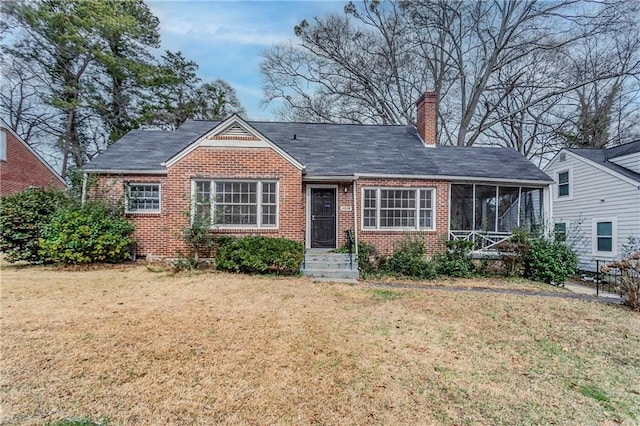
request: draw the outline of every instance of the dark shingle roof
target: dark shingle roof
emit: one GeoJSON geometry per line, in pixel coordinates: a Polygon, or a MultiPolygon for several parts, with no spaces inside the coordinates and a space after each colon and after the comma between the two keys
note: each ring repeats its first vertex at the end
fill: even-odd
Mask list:
{"type": "MultiPolygon", "coordinates": [[[[419,138],[415,128],[407,126],[259,122],[249,121],[250,125],[305,166],[307,176],[350,176],[357,174],[470,177],[474,178],[526,180],[546,182],[552,181],[545,173],[513,149],[489,147],[468,147],[438,146],[434,148],[425,148],[419,138]]],[[[161,163],[169,159],[217,125],[220,122],[188,120],[175,132],[153,131],[132,131],[87,165],[85,171],[98,170],[139,171],[164,169],[161,163]]]]}
{"type": "Polygon", "coordinates": [[[605,149],[573,148],[567,150],[571,152],[603,166],[622,175],[632,179],[640,183],[640,174],[612,162],[609,160],[626,155],[640,152],[640,140],[611,148],[605,149]]]}

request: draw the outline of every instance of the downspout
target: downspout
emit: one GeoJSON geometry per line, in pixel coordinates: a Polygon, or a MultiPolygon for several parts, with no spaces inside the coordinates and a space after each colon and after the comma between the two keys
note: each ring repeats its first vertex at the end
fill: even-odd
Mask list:
{"type": "Polygon", "coordinates": [[[83,207],[86,203],[87,187],[88,178],[88,175],[85,171],[83,174],[82,187],[81,200],[81,204],[83,207]]]}
{"type": "Polygon", "coordinates": [[[356,263],[357,265],[358,253],[358,236],[357,215],[358,217],[357,211],[358,211],[357,207],[356,184],[356,178],[354,178],[352,187],[353,197],[353,206],[354,228],[354,239],[355,249],[356,263]]]}

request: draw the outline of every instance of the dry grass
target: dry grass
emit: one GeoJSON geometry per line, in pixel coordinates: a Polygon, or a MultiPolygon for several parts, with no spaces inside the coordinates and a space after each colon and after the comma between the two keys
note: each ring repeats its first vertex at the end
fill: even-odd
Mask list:
{"type": "Polygon", "coordinates": [[[414,290],[385,290],[338,284],[317,283],[301,278],[280,279],[209,273],[175,276],[137,266],[88,271],[3,267],[2,272],[2,308],[1,421],[5,424],[41,424],[74,417],[97,420],[108,419],[109,424],[551,424],[637,424],[640,420],[640,316],[617,307],[571,300],[505,295],[414,290]]]}

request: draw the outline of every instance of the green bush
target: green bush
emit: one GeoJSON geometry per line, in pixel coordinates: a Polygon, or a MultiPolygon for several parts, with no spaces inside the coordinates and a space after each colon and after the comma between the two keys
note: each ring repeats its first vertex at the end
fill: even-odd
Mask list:
{"type": "Polygon", "coordinates": [[[372,244],[360,241],[358,241],[358,254],[357,259],[359,272],[364,276],[377,272],[381,258],[377,251],[375,246],[372,244]]]}
{"type": "Polygon", "coordinates": [[[70,201],[61,190],[50,190],[39,188],[32,188],[4,197],[0,201],[0,250],[5,254],[5,258],[8,262],[27,261],[33,263],[40,263],[44,261],[39,252],[39,239],[43,228],[49,221],[58,208],[68,205],[70,201]]]}
{"type": "Polygon", "coordinates": [[[549,284],[561,285],[570,276],[576,272],[577,262],[577,255],[573,250],[561,242],[551,241],[543,238],[530,240],[528,249],[524,257],[524,276],[532,280],[545,282],[549,284]]]}
{"type": "Polygon", "coordinates": [[[385,271],[397,275],[426,279],[434,279],[436,276],[435,266],[425,258],[425,249],[424,242],[422,237],[405,237],[397,246],[393,253],[389,258],[385,266],[385,271]]]}
{"type": "Polygon", "coordinates": [[[438,254],[433,257],[433,261],[437,274],[455,277],[469,277],[473,276],[475,272],[475,268],[472,262],[471,255],[471,251],[473,247],[473,242],[464,240],[450,240],[445,243],[447,249],[444,253],[438,254]]]}
{"type": "Polygon", "coordinates": [[[69,264],[99,262],[118,262],[130,258],[130,247],[133,241],[130,237],[134,229],[133,225],[123,217],[105,205],[91,204],[83,207],[76,205],[58,210],[51,219],[50,223],[44,226],[39,244],[42,257],[52,261],[69,264]]]}
{"type": "Polygon", "coordinates": [[[249,236],[240,238],[231,238],[227,237],[218,239],[218,247],[216,253],[216,267],[221,270],[233,272],[266,274],[271,273],[286,275],[292,275],[298,273],[304,257],[304,249],[302,244],[298,242],[281,238],[272,238],[257,236],[249,236]]]}

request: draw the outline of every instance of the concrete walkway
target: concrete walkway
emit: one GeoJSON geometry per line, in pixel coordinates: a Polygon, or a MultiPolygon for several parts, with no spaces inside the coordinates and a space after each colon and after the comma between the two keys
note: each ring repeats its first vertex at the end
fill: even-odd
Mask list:
{"type": "Polygon", "coordinates": [[[621,299],[618,294],[600,291],[596,295],[596,289],[576,283],[576,282],[571,281],[565,283],[564,287],[573,293],[593,296],[598,298],[609,299],[615,302],[621,303],[621,299]]]}
{"type": "Polygon", "coordinates": [[[595,295],[595,289],[573,283],[568,283],[564,285],[568,292],[556,292],[534,291],[514,289],[489,288],[477,287],[458,287],[427,285],[423,285],[396,283],[387,283],[361,282],[366,286],[374,288],[411,289],[433,291],[466,292],[504,294],[528,296],[541,297],[570,299],[590,301],[603,303],[620,304],[621,300],[618,295],[609,293],[602,293],[598,296],[595,295]]]}

